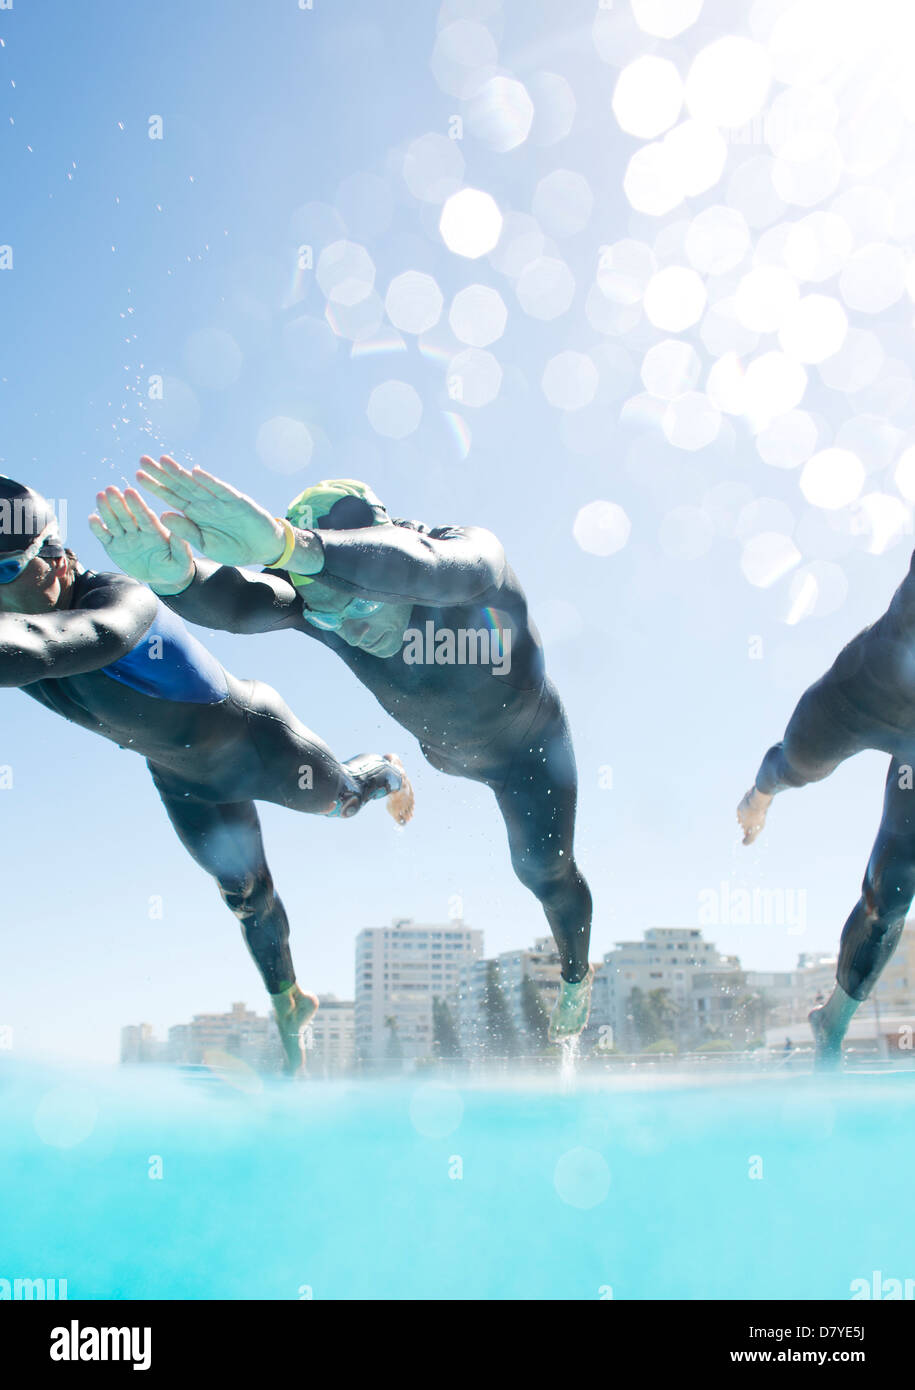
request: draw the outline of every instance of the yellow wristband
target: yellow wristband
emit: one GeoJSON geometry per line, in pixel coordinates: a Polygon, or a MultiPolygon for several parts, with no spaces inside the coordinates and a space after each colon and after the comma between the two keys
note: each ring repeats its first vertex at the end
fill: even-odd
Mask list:
{"type": "Polygon", "coordinates": [[[280,569],[285,568],[293,553],[296,543],[295,533],[291,524],[286,518],[274,518],[283,526],[286,538],[284,548],[278,560],[273,563],[269,568],[280,569]]]}

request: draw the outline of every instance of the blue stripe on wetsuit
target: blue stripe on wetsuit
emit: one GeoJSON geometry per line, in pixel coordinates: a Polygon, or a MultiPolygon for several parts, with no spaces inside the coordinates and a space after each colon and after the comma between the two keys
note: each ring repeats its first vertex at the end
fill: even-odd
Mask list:
{"type": "Polygon", "coordinates": [[[198,704],[214,704],[222,702],[228,696],[228,687],[223,667],[200,642],[190,634],[181,619],[158,601],[156,615],[150,627],[132,650],[117,661],[101,669],[102,673],[150,697],[178,702],[198,704]]]}

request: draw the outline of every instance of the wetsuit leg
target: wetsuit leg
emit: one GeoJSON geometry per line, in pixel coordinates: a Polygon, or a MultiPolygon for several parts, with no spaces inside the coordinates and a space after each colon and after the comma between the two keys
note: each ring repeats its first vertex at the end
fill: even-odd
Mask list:
{"type": "Polygon", "coordinates": [[[296,981],[289,945],[289,925],[285,909],[275,890],[266,860],[257,810],[251,800],[223,805],[206,801],[184,792],[174,775],[149,765],[154,782],[177,835],[194,860],[216,880],[222,898],[241,924],[243,937],[270,994],[278,994],[296,981]]]}
{"type": "Polygon", "coordinates": [[[369,800],[384,796],[401,785],[401,778],[391,763],[378,756],[363,755],[345,763],[338,760],[327,745],[301,722],[275,690],[259,681],[248,681],[245,705],[247,728],[260,763],[260,773],[246,783],[245,794],[256,800],[266,800],[301,812],[352,816],[369,800]]]}
{"type": "Polygon", "coordinates": [[[761,792],[771,795],[788,788],[797,788],[827,777],[845,760],[859,752],[875,746],[862,719],[859,727],[855,727],[849,710],[837,701],[828,674],[805,691],[790,719],[783,740],[768,750],[756,779],[756,786],[761,792]]]}
{"type": "Polygon", "coordinates": [[[592,906],[591,893],[575,862],[573,845],[577,796],[577,772],[568,724],[559,696],[547,685],[540,712],[532,728],[506,759],[506,776],[500,781],[490,775],[486,779],[493,787],[507,830],[512,863],[516,876],[540,900],[559,950],[562,977],[570,982],[581,981],[587,973],[592,906]]]}
{"type": "Polygon", "coordinates": [[[846,923],[841,940],[837,974],[837,981],[846,994],[858,1001],[866,999],[893,953],[903,930],[906,916],[915,894],[915,792],[912,788],[912,764],[893,758],[888,772],[882,819],[863,882],[861,898],[846,923]]]}

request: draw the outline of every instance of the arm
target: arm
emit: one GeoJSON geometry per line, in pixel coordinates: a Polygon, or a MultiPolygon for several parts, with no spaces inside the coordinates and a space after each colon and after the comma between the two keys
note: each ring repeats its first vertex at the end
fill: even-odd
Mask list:
{"type": "Polygon", "coordinates": [[[201,625],[240,633],[263,632],[296,625],[303,607],[291,583],[280,573],[253,574],[208,560],[194,560],[187,542],[166,528],[135,489],[120,490],[111,486],[98,496],[99,512],[90,516],[90,527],[106,549],[109,556],[134,577],[144,582],[182,618],[201,625]]]}
{"type": "Polygon", "coordinates": [[[178,594],[162,595],[163,601],[183,619],[202,626],[237,633],[259,633],[301,626],[302,602],[292,584],[281,574],[274,572],[253,573],[230,566],[221,566],[212,561],[196,559],[195,575],[191,583],[178,594]]]}
{"type": "Polygon", "coordinates": [[[915,627],[915,553],[913,553],[908,573],[897,589],[890,603],[887,614],[892,624],[903,634],[910,635],[915,627]]]}
{"type": "Polygon", "coordinates": [[[152,623],[156,609],[156,599],[143,585],[119,576],[107,576],[111,582],[91,590],[80,607],[41,615],[0,614],[0,687],[15,687],[46,679],[55,679],[94,671],[115,662],[136,646],[152,623]]]}
{"type": "MultiPolygon", "coordinates": [[[[190,472],[165,455],[158,464],[144,455],[144,468],[137,476],[158,498],[181,509],[162,516],[170,531],[213,559],[229,564],[281,565],[289,574],[318,578],[334,589],[383,601],[452,605],[474,600],[501,583],[506,563],[501,544],[493,534],[481,528],[442,527],[430,534],[393,524],[348,531],[298,529],[273,517],[253,500],[198,467],[190,472]],[[283,541],[285,532],[294,544],[290,555],[283,541]]],[[[135,493],[129,489],[126,495],[133,505],[135,493]]]]}
{"type": "MultiPolygon", "coordinates": [[[[300,544],[307,556],[313,557],[316,540],[323,551],[324,566],[315,574],[323,585],[380,601],[403,601],[440,606],[456,605],[480,598],[502,583],[506,564],[503,548],[495,535],[482,528],[439,528],[435,534],[425,534],[402,526],[386,525],[352,531],[301,532],[295,528],[296,546],[287,568],[297,573],[300,544]]],[[[300,572],[315,575],[313,562],[300,572]]]]}

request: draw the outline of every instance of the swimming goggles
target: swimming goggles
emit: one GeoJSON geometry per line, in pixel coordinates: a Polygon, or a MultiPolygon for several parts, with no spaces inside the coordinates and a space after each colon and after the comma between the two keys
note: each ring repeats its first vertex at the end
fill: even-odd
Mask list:
{"type": "Polygon", "coordinates": [[[323,629],[334,631],[339,629],[345,621],[355,618],[368,616],[383,607],[383,603],[353,598],[347,604],[341,611],[334,613],[320,612],[307,607],[303,607],[303,617],[310,622],[323,629]]]}
{"type": "Polygon", "coordinates": [[[11,583],[18,578],[25,569],[38,554],[47,542],[58,540],[56,525],[52,522],[45,526],[24,551],[4,554],[0,561],[0,585],[11,583]]]}

